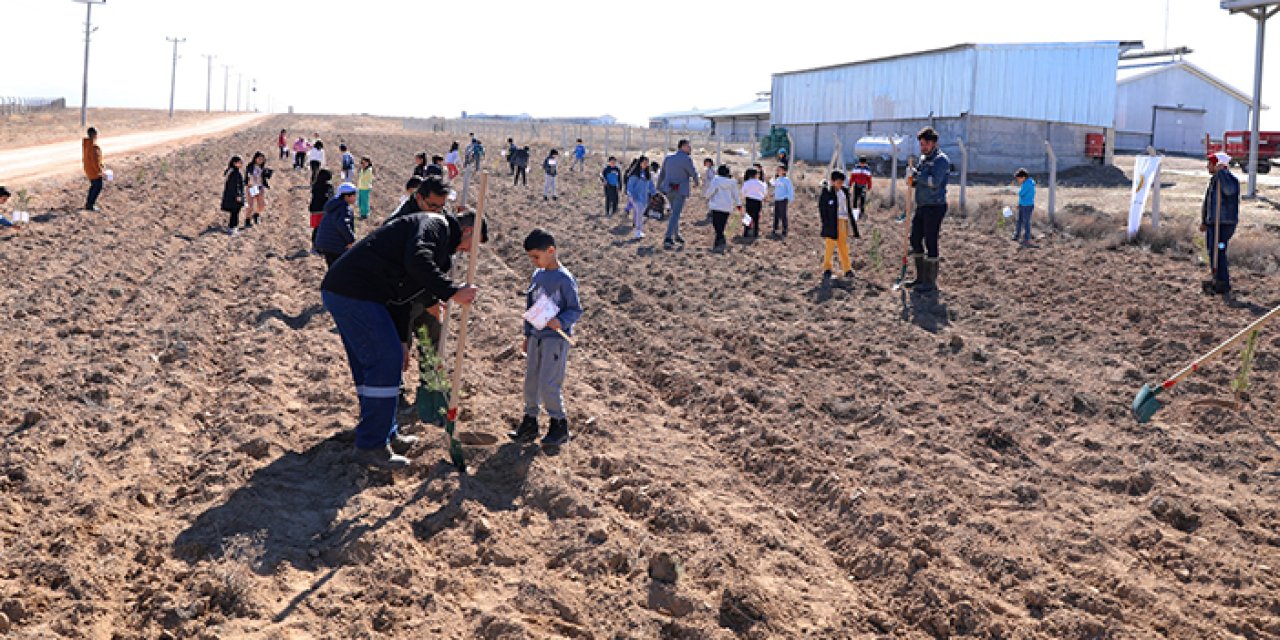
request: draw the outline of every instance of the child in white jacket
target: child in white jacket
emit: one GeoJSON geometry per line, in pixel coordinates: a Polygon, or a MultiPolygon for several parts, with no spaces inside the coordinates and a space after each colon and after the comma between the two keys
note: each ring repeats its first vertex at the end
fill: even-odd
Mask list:
{"type": "Polygon", "coordinates": [[[705,191],[715,233],[713,251],[723,252],[726,244],[725,230],[732,210],[742,211],[742,197],[738,183],[731,176],[730,170],[727,165],[722,165],[718,168],[716,177],[707,184],[705,191]]]}

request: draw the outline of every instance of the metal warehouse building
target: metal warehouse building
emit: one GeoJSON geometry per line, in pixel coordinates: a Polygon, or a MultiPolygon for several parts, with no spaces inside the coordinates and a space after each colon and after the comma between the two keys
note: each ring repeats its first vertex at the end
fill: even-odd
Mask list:
{"type": "Polygon", "coordinates": [[[714,122],[714,132],[725,140],[731,142],[751,142],[769,134],[770,128],[770,101],[767,96],[748,103],[706,114],[714,122]]]}
{"type": "Polygon", "coordinates": [[[1117,64],[1120,53],[1142,45],[1134,42],[1105,41],[1099,42],[1019,44],[970,44],[821,68],[774,74],[772,82],[771,123],[788,128],[796,143],[795,158],[825,164],[832,156],[835,135],[840,137],[847,161],[852,160],[853,143],[862,135],[907,135],[910,153],[916,153],[914,132],[929,124],[939,131],[942,149],[959,162],[958,138],[962,138],[970,151],[970,172],[1001,173],[1023,166],[1035,172],[1047,169],[1044,140],[1052,141],[1060,170],[1092,162],[1085,152],[1087,133],[1110,134],[1115,121],[1117,64]]]}
{"type": "Polygon", "coordinates": [[[1125,151],[1143,151],[1149,145],[1165,153],[1201,154],[1205,149],[1204,138],[1206,132],[1216,139],[1227,131],[1245,130],[1249,127],[1252,98],[1193,64],[1180,60],[1153,69],[1122,71],[1118,82],[1116,120],[1116,148],[1125,151]]]}

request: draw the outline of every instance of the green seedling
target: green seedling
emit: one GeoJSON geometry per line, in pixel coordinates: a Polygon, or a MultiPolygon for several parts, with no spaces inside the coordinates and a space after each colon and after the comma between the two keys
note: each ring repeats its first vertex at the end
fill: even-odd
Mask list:
{"type": "Polygon", "coordinates": [[[1242,359],[1241,368],[1235,379],[1232,382],[1231,387],[1238,397],[1248,390],[1249,382],[1249,375],[1251,371],[1256,353],[1258,331],[1254,330],[1250,335],[1242,354],[1242,359]]]}
{"type": "Polygon", "coordinates": [[[872,230],[871,240],[868,252],[869,259],[877,271],[882,265],[881,250],[882,236],[880,230],[877,228],[872,230]]]}
{"type": "Polygon", "coordinates": [[[1202,236],[1198,235],[1194,237],[1193,242],[1196,252],[1201,264],[1209,264],[1210,260],[1207,248],[1206,239],[1202,236]]]}
{"type": "Polygon", "coordinates": [[[419,385],[416,393],[415,402],[420,419],[426,422],[443,426],[445,416],[447,412],[450,384],[445,372],[444,366],[430,337],[427,327],[423,325],[416,330],[417,344],[419,360],[419,385]]]}

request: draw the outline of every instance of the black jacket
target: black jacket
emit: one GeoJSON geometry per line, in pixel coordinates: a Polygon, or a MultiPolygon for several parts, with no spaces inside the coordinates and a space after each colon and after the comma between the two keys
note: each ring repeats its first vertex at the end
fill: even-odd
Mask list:
{"type": "Polygon", "coordinates": [[[325,210],[325,206],[334,195],[334,190],[330,183],[326,182],[317,182],[311,186],[311,198],[309,208],[309,212],[314,213],[321,213],[325,210]]]}
{"type": "Polygon", "coordinates": [[[428,164],[424,169],[422,177],[429,177],[433,175],[444,178],[445,174],[444,168],[436,164],[428,164]]]}
{"type": "Polygon", "coordinates": [[[332,265],[321,284],[321,289],[354,299],[387,304],[402,340],[407,339],[410,305],[414,300],[428,306],[452,297],[460,288],[448,276],[454,254],[462,240],[462,229],[455,217],[428,213],[416,213],[402,216],[376,229],[357,242],[332,265]]]}
{"type": "MultiPolygon", "coordinates": [[[[838,202],[836,191],[829,186],[822,188],[818,201],[821,224],[821,237],[834,239],[838,239],[838,202]]],[[[860,239],[860,233],[856,222],[850,213],[849,221],[852,228],[852,237],[860,239]]],[[[846,199],[846,207],[851,209],[852,201],[847,187],[841,187],[846,199]]]]}
{"type": "Polygon", "coordinates": [[[221,201],[221,210],[229,212],[238,212],[244,207],[245,184],[244,177],[238,169],[232,169],[227,174],[221,201]]]}

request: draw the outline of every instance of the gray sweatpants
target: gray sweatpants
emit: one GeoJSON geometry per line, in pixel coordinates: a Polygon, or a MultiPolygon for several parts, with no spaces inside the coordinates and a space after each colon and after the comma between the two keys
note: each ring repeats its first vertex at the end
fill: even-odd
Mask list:
{"type": "Polygon", "coordinates": [[[563,403],[562,388],[565,375],[569,346],[568,342],[558,336],[548,337],[531,336],[528,344],[527,365],[524,387],[525,415],[537,418],[540,414],[540,407],[545,408],[548,415],[554,419],[566,419],[563,403]]]}
{"type": "Polygon", "coordinates": [[[556,197],[556,182],[557,176],[553,175],[548,175],[545,177],[544,190],[544,198],[548,197],[556,197]]]}

